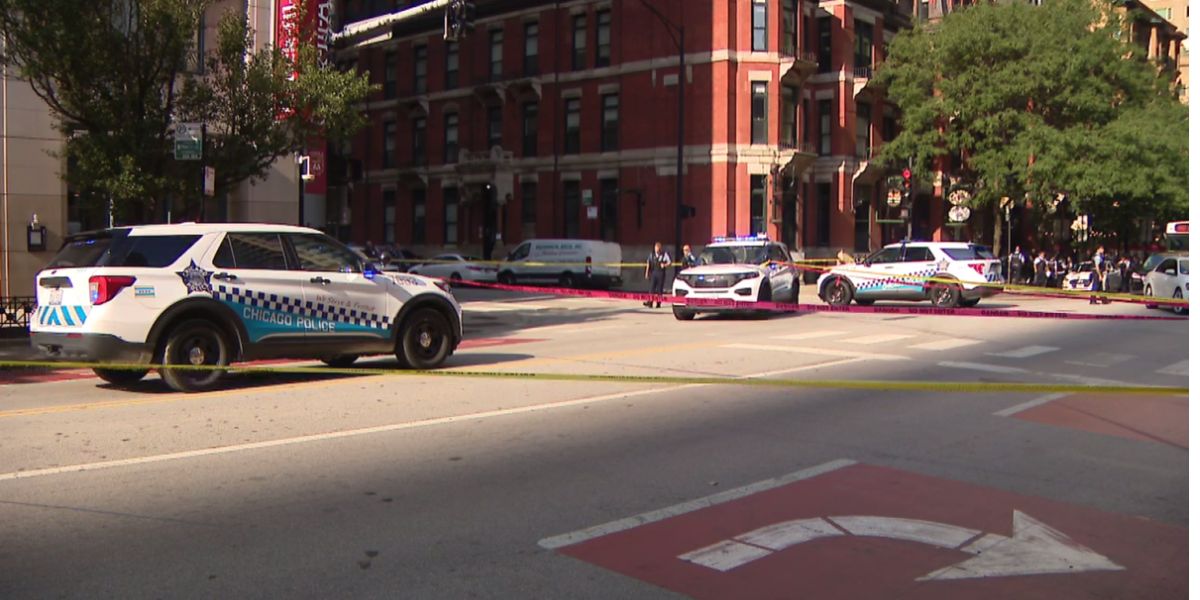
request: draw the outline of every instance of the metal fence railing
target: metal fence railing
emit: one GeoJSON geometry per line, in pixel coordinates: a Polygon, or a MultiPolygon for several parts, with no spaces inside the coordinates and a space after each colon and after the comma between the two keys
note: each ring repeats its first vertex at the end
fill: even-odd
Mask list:
{"type": "Polygon", "coordinates": [[[36,297],[0,297],[0,335],[9,336],[26,334],[29,329],[30,319],[36,309],[36,297]]]}

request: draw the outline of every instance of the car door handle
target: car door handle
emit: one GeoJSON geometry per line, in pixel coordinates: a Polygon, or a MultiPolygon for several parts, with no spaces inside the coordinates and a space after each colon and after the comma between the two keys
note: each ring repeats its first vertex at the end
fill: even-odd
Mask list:
{"type": "Polygon", "coordinates": [[[323,285],[327,285],[332,283],[332,280],[319,276],[310,279],[310,282],[323,285]]]}
{"type": "Polygon", "coordinates": [[[235,275],[230,273],[224,272],[213,275],[213,278],[223,281],[230,282],[235,281],[239,278],[235,275]]]}

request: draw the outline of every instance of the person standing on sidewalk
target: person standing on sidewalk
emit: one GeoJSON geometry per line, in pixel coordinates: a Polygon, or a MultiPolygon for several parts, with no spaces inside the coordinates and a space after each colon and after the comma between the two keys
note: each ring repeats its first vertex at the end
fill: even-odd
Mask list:
{"type": "Polygon", "coordinates": [[[643,304],[648,307],[660,307],[664,292],[666,270],[671,264],[671,257],[663,250],[661,242],[655,242],[653,251],[647,260],[645,275],[650,282],[650,291],[651,297],[643,304]]]}
{"type": "Polygon", "coordinates": [[[1033,262],[1033,278],[1032,285],[1039,287],[1046,287],[1050,277],[1049,268],[1049,264],[1044,250],[1040,250],[1037,254],[1033,262]]]}
{"type": "MultiPolygon", "coordinates": [[[[1103,246],[1099,246],[1093,258],[1093,268],[1091,282],[1091,292],[1101,292],[1104,288],[1104,280],[1108,274],[1109,268],[1105,251],[1103,246]]],[[[1095,304],[1099,303],[1108,304],[1112,301],[1105,297],[1101,297],[1098,293],[1094,293],[1090,298],[1090,304],[1095,304]]]]}

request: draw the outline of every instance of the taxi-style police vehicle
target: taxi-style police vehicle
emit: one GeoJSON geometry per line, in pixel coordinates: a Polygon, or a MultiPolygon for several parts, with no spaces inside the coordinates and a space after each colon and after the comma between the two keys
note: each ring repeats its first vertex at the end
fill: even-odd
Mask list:
{"type": "Polygon", "coordinates": [[[122,386],[140,380],[152,368],[158,368],[165,383],[177,391],[199,391],[215,387],[223,375],[221,368],[234,362],[269,358],[317,358],[332,366],[348,366],[361,355],[394,353],[403,366],[425,370],[441,365],[462,340],[462,311],[446,284],[420,276],[383,272],[343,244],[315,229],[283,225],[187,223],[116,228],[69,236],[58,254],[36,277],[38,307],[30,322],[32,344],[47,354],[98,362],[145,364],[145,369],[94,368],[98,377],[122,386]]]}
{"type": "Polygon", "coordinates": [[[853,300],[861,305],[870,305],[879,300],[929,301],[941,308],[976,306],[983,298],[1002,292],[1003,280],[1000,263],[987,248],[967,242],[902,242],[885,246],[859,263],[839,265],[821,275],[817,282],[819,296],[832,306],[847,305],[853,300]]]}
{"type": "MultiPolygon", "coordinates": [[[[672,291],[675,297],[731,300],[735,302],[798,302],[801,277],[786,248],[782,243],[772,241],[762,234],[739,237],[716,237],[699,255],[699,265],[682,271],[675,278],[672,291]]],[[[733,310],[728,306],[709,306],[677,303],[673,305],[674,316],[680,320],[691,320],[700,312],[723,312],[733,310]]]]}

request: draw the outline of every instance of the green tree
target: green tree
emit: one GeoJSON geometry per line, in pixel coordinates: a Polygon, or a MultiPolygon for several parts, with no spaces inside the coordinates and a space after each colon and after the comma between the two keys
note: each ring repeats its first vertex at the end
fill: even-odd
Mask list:
{"type": "Polygon", "coordinates": [[[994,247],[1000,248],[1001,197],[1033,198],[1036,211],[1047,213],[1060,193],[1066,195],[1076,210],[1089,210],[1102,202],[1125,201],[1131,208],[1151,204],[1173,205],[1186,200],[1186,127],[1179,128],[1180,119],[1187,120],[1152,64],[1129,56],[1137,51],[1123,39],[1117,14],[1088,0],[1049,0],[1039,7],[1026,3],[983,3],[952,13],[939,23],[907,31],[894,38],[879,77],[902,112],[902,131],[881,153],[882,160],[897,161],[915,156],[917,177],[929,178],[936,157],[952,157],[956,174],[973,186],[973,208],[992,213],[994,247]],[[1182,143],[1181,155],[1160,152],[1169,148],[1177,152],[1182,143]]]}
{"type": "MultiPolygon", "coordinates": [[[[198,202],[199,163],[173,160],[173,124],[194,121],[208,124],[205,163],[216,168],[218,194],[245,180],[264,177],[273,160],[301,149],[311,136],[323,134],[335,139],[352,133],[365,122],[354,106],[368,96],[372,89],[365,75],[341,72],[322,62],[311,44],[302,44],[303,51],[291,60],[275,46],[254,51],[245,15],[233,11],[221,17],[215,47],[201,59],[197,56],[196,37],[213,0],[0,0],[0,32],[4,42],[0,60],[18,72],[49,106],[67,140],[64,153],[70,164],[69,181],[93,199],[112,202],[119,221],[128,222],[150,221],[165,199],[179,197],[198,202]]],[[[299,27],[307,42],[312,40],[313,27],[299,27]]],[[[297,11],[295,25],[309,22],[297,11]]]]}

